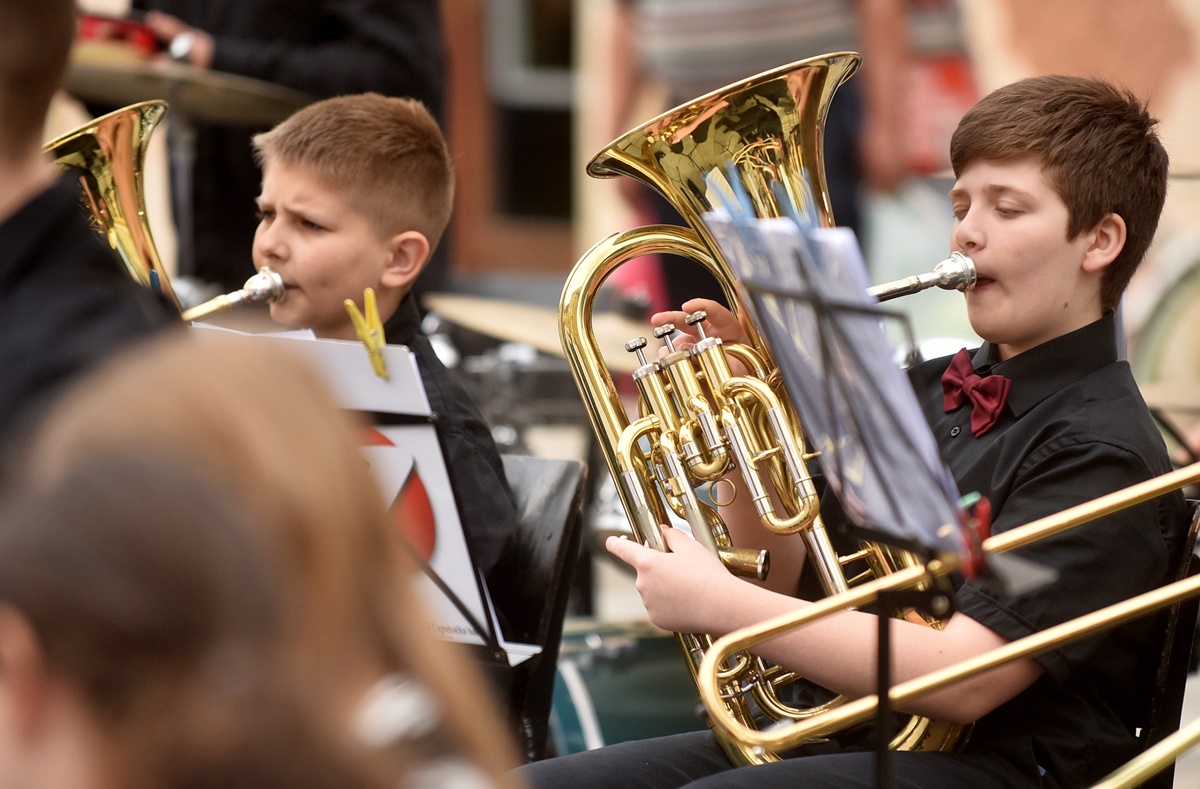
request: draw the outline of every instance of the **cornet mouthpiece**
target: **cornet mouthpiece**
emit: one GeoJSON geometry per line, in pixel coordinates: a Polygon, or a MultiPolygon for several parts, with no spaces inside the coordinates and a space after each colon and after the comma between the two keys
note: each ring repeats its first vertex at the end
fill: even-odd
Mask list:
{"type": "Polygon", "coordinates": [[[247,280],[241,289],[227,294],[218,296],[204,303],[185,311],[182,315],[182,319],[189,322],[203,319],[213,314],[229,309],[238,303],[276,303],[282,300],[287,292],[281,276],[270,268],[265,266],[247,280]]]}
{"type": "Polygon", "coordinates": [[[956,251],[935,267],[934,272],[938,277],[937,286],[943,289],[954,289],[960,291],[966,291],[971,289],[975,286],[977,277],[975,267],[972,260],[963,253],[956,251]]]}
{"type": "Polygon", "coordinates": [[[244,283],[241,293],[245,294],[241,300],[253,303],[262,302],[275,303],[283,300],[286,290],[281,276],[270,267],[264,266],[244,283]]]}
{"type": "Polygon", "coordinates": [[[867,292],[881,302],[902,296],[914,294],[934,286],[949,290],[968,291],[976,285],[976,271],[973,261],[963,253],[955,251],[946,259],[937,264],[932,272],[912,276],[881,285],[873,286],[867,292]]]}

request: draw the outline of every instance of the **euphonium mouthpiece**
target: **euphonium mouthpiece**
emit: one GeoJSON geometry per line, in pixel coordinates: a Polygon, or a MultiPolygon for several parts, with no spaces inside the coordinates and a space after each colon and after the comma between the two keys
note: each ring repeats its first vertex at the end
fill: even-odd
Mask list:
{"type": "Polygon", "coordinates": [[[976,271],[972,260],[961,252],[954,251],[949,257],[938,264],[932,272],[912,276],[869,288],[867,292],[881,302],[902,296],[914,294],[934,286],[949,290],[968,291],[976,285],[976,271]]]}
{"type": "Polygon", "coordinates": [[[275,303],[282,300],[286,292],[281,276],[265,265],[254,275],[247,280],[241,289],[219,296],[183,312],[182,317],[184,321],[202,320],[213,314],[229,309],[239,303],[275,303]]]}

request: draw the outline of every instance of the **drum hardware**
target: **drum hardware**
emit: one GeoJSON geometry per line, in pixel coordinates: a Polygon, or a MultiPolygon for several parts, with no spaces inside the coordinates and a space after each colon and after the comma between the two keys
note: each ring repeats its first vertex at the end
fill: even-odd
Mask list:
{"type": "Polygon", "coordinates": [[[646,622],[599,622],[584,618],[567,619],[560,648],[550,721],[551,738],[557,755],[579,752],[619,742],[705,729],[691,679],[678,659],[674,636],[646,622]]]}
{"type": "MultiPolygon", "coordinates": [[[[562,358],[564,353],[558,338],[560,325],[558,312],[552,308],[531,304],[457,294],[437,293],[427,295],[422,299],[429,310],[447,322],[499,340],[526,344],[547,355],[562,358]]],[[[644,323],[615,310],[596,313],[595,333],[605,362],[618,372],[632,372],[631,362],[623,350],[625,339],[642,328],[644,323]]]]}
{"type": "Polygon", "coordinates": [[[182,122],[234,126],[260,127],[273,125],[312,101],[313,97],[304,92],[245,76],[203,69],[167,60],[138,57],[120,58],[78,44],[69,63],[64,85],[67,92],[84,101],[98,105],[119,107],[144,101],[161,100],[170,104],[176,126],[182,122]]]}
{"type": "Polygon", "coordinates": [[[532,431],[542,428],[558,427],[583,429],[584,419],[582,408],[565,362],[559,358],[547,357],[531,346],[521,343],[505,342],[478,355],[461,357],[455,371],[481,412],[502,451],[527,451],[532,431]]]}

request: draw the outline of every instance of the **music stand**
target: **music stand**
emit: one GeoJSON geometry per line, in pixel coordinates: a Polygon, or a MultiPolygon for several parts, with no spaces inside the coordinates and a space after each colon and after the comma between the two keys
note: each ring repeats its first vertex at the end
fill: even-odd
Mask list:
{"type": "MultiPolygon", "coordinates": [[[[883,329],[884,319],[899,320],[911,337],[905,316],[881,310],[867,294],[866,270],[856,241],[849,229],[807,227],[797,218],[755,219],[734,204],[730,213],[705,214],[704,222],[738,276],[755,323],[770,346],[810,442],[819,452],[828,483],[843,507],[850,531],[860,538],[895,545],[925,558],[968,555],[959,492],[906,378],[895,362],[883,329]]],[[[880,786],[891,786],[889,750],[890,611],[909,606],[946,616],[953,599],[944,586],[925,589],[890,593],[879,597],[877,778],[880,786]]]]}
{"type": "Polygon", "coordinates": [[[308,331],[273,334],[252,334],[196,323],[190,329],[200,337],[225,336],[248,342],[276,344],[280,351],[304,356],[323,376],[342,408],[369,414],[373,425],[363,440],[363,451],[388,507],[405,529],[415,525],[416,531],[397,530],[421,573],[413,580],[424,601],[431,632],[445,639],[482,648],[496,663],[513,667],[541,651],[538,645],[509,642],[504,637],[483,578],[472,562],[433,418],[413,354],[403,345],[385,345],[380,349],[388,375],[386,379],[376,375],[361,342],[317,339],[308,331]]]}

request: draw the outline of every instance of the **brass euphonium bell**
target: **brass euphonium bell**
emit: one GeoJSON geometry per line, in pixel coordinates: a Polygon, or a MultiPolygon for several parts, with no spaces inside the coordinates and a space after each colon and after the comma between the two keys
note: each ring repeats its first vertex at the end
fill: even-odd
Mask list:
{"type": "Polygon", "coordinates": [[[164,101],[147,101],[120,109],[95,119],[45,144],[43,150],[52,155],[59,166],[77,173],[83,190],[84,200],[97,229],[120,258],[129,274],[141,284],[158,289],[178,307],[178,301],[160,259],[152,237],[146,213],[143,180],[143,168],[151,134],[167,109],[164,101]]]}
{"type": "MultiPolygon", "coordinates": [[[[667,522],[667,507],[690,524],[694,536],[721,557],[731,571],[750,576],[766,570],[767,558],[733,545],[718,510],[696,495],[695,488],[737,469],[765,527],[777,533],[798,533],[828,594],[848,589],[844,564],[861,558],[878,574],[892,573],[911,558],[900,551],[869,543],[854,557],[838,557],[819,518],[817,496],[808,472],[804,435],[791,403],[768,381],[775,364],[741,299],[736,278],[701,217],[741,192],[761,218],[803,215],[820,228],[834,225],[823,167],[822,142],[825,118],[836,89],[856,71],[861,59],[853,52],[840,52],[795,63],[730,85],[663,114],[610,144],[591,160],[586,171],[594,177],[631,176],[660,192],[677,208],[690,227],[651,226],[618,233],[598,243],[580,259],[566,281],[560,304],[561,342],[637,540],[663,548],[659,525],[667,522]],[[671,253],[694,259],[714,275],[751,340],[748,345],[724,344],[717,338],[704,339],[688,352],[669,347],[663,356],[646,362],[640,337],[626,346],[643,362],[635,376],[641,396],[640,417],[631,424],[590,328],[594,299],[605,278],[628,260],[654,253],[671,253]],[[732,376],[726,355],[738,359],[752,374],[732,376]]],[[[721,700],[733,718],[754,729],[753,709],[777,721],[801,720],[829,707],[796,709],[780,698],[781,687],[799,678],[746,653],[725,659],[719,668],[721,700]]],[[[913,717],[891,746],[900,749],[949,750],[961,743],[964,727],[913,717]]],[[[778,760],[778,754],[713,731],[735,766],[778,760]]],[[[953,275],[925,277],[917,290],[934,284],[962,289],[973,283],[974,269],[961,254],[942,265],[959,270],[953,275]]],[[[702,634],[677,634],[694,678],[712,639],[702,634]]],[[[913,286],[908,280],[882,287],[876,295],[887,298],[913,286]]]]}

